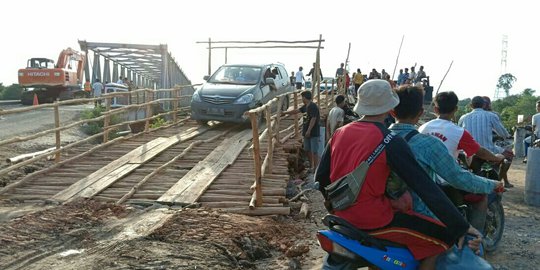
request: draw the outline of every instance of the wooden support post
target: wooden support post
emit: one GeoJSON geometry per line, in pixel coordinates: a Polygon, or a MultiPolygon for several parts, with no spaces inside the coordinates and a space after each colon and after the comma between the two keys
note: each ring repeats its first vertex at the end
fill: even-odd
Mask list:
{"type": "MultiPolygon", "coordinates": [[[[55,124],[55,128],[59,128],[60,126],[59,108],[58,99],[57,99],[54,104],[54,114],[55,124]]],[[[55,133],[56,147],[57,150],[60,149],[61,145],[60,130],[57,130],[55,133]]],[[[60,158],[61,152],[57,152],[55,155],[55,161],[56,163],[60,161],[60,158]]]]}
{"type": "MultiPolygon", "coordinates": [[[[267,167],[265,170],[267,174],[271,174],[272,172],[273,151],[273,144],[272,142],[274,137],[273,134],[273,129],[272,125],[271,116],[272,106],[268,106],[266,109],[266,118],[268,134],[267,137],[268,144],[267,149],[267,153],[269,160],[268,161],[267,167]]],[[[279,132],[276,133],[279,134],[279,132]]]]}
{"type": "MultiPolygon", "coordinates": [[[[109,132],[110,118],[110,114],[105,114],[104,122],[103,127],[103,143],[106,143],[109,139],[109,132]]],[[[107,97],[105,101],[106,105],[106,108],[105,112],[107,112],[111,110],[111,105],[112,99],[111,97],[107,97]]]]}
{"type": "MultiPolygon", "coordinates": [[[[298,118],[298,114],[294,114],[294,124],[295,138],[299,138],[299,127],[298,118]]],[[[295,110],[298,109],[298,93],[296,92],[294,92],[294,108],[295,110]]]]}
{"type": "Polygon", "coordinates": [[[179,96],[180,96],[179,93],[181,89],[176,89],[173,91],[175,100],[174,99],[173,108],[173,112],[174,110],[173,117],[173,123],[176,123],[178,119],[178,106],[180,101],[179,96]]]}
{"type": "Polygon", "coordinates": [[[253,137],[252,144],[253,142],[253,154],[255,170],[255,206],[258,207],[262,205],[262,198],[261,167],[261,162],[260,151],[258,125],[258,113],[249,113],[250,117],[252,129],[253,137]]]}
{"type": "Polygon", "coordinates": [[[152,104],[150,103],[153,99],[153,91],[149,89],[146,92],[146,104],[147,102],[146,109],[146,113],[145,117],[146,119],[144,132],[148,131],[150,127],[150,119],[149,119],[152,115],[152,104]]]}
{"type": "Polygon", "coordinates": [[[209,48],[208,57],[208,76],[212,75],[211,74],[211,53],[212,47],[211,38],[209,38],[208,41],[208,50],[209,48]]]}
{"type": "MultiPolygon", "coordinates": [[[[330,95],[330,93],[328,91],[328,86],[327,88],[328,84],[326,80],[325,82],[325,88],[326,92],[325,99],[325,111],[327,112],[329,108],[329,105],[328,98],[330,95]]],[[[331,90],[330,91],[331,93],[331,90]]]]}
{"type": "Polygon", "coordinates": [[[279,96],[278,99],[278,104],[275,123],[276,128],[275,129],[275,137],[278,142],[280,141],[280,120],[281,118],[282,108],[284,100],[289,96],[287,95],[283,96],[279,96]]]}

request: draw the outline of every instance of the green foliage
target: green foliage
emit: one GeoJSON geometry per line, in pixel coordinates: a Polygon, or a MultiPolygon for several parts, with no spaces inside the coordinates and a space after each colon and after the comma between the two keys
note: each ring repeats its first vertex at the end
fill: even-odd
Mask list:
{"type": "Polygon", "coordinates": [[[13,84],[7,87],[4,86],[0,84],[0,99],[5,100],[20,100],[23,89],[17,84],[13,84]]]}
{"type": "Polygon", "coordinates": [[[514,126],[518,125],[517,119],[518,115],[524,115],[524,124],[530,124],[530,120],[532,116],[536,113],[536,102],[538,99],[538,97],[534,96],[535,90],[528,88],[521,93],[522,94],[509,96],[503,99],[494,101],[492,105],[493,110],[500,113],[501,120],[506,128],[510,131],[514,126]]]}
{"type": "Polygon", "coordinates": [[[500,89],[504,89],[507,97],[509,96],[509,90],[512,88],[513,84],[517,79],[516,77],[509,73],[508,73],[501,75],[498,80],[496,87],[500,89]]]}
{"type": "Polygon", "coordinates": [[[167,122],[163,117],[159,117],[155,119],[154,119],[151,125],[150,126],[151,129],[157,128],[165,125],[167,122]]]}
{"type": "MultiPolygon", "coordinates": [[[[84,133],[88,135],[92,135],[97,134],[103,131],[104,120],[99,120],[97,121],[89,122],[82,125],[81,128],[84,133]]],[[[105,111],[105,107],[101,106],[97,106],[96,108],[84,110],[81,114],[81,119],[93,119],[99,117],[105,111]]],[[[110,125],[118,124],[121,120],[116,116],[112,115],[110,121],[110,125]]],[[[113,139],[117,137],[116,132],[118,130],[110,130],[109,139],[113,139]]]]}
{"type": "MultiPolygon", "coordinates": [[[[524,115],[524,124],[530,124],[532,115],[536,114],[536,101],[540,99],[538,96],[534,96],[535,90],[528,88],[521,93],[516,95],[512,95],[492,102],[492,110],[499,114],[501,120],[506,129],[510,132],[515,126],[520,125],[517,121],[518,115],[524,115]]],[[[470,104],[471,98],[458,101],[458,110],[455,116],[456,121],[463,115],[471,111],[470,104]]]]}
{"type": "Polygon", "coordinates": [[[471,100],[470,98],[466,98],[466,99],[458,101],[458,109],[455,115],[456,123],[461,116],[473,110],[472,109],[470,106],[471,100]]]}

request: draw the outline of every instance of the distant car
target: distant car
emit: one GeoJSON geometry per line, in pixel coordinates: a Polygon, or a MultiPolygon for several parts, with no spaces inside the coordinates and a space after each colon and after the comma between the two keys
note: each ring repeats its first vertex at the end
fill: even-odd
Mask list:
{"type": "MultiPolygon", "coordinates": [[[[287,71],[283,65],[278,63],[271,63],[269,64],[256,65],[242,64],[227,64],[222,66],[211,76],[203,77],[206,81],[201,87],[194,92],[191,102],[191,118],[201,123],[205,123],[212,120],[241,123],[248,122],[249,118],[244,113],[249,110],[261,106],[278,95],[293,89],[287,71]]],[[[289,101],[287,98],[282,105],[282,109],[287,109],[289,105],[289,101]]]]}
{"type": "Polygon", "coordinates": [[[337,81],[335,78],[329,77],[323,77],[323,80],[321,80],[320,86],[319,88],[321,92],[321,93],[332,90],[335,91],[337,90],[337,81]]]}
{"type": "MultiPolygon", "coordinates": [[[[332,88],[335,92],[337,89],[337,81],[335,78],[329,77],[323,77],[323,78],[320,83],[320,87],[319,88],[322,94],[323,93],[331,90],[332,88]],[[334,84],[332,87],[332,82],[334,82],[334,84]]],[[[312,87],[312,83],[311,79],[308,79],[308,81],[306,81],[305,86],[306,89],[311,89],[312,87]]]]}

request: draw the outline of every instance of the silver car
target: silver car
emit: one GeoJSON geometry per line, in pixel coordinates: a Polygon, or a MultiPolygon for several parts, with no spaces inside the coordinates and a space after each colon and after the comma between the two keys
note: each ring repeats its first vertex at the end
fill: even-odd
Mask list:
{"type": "MultiPolygon", "coordinates": [[[[201,87],[194,92],[191,102],[191,118],[201,123],[205,123],[210,120],[215,120],[225,122],[231,122],[242,123],[250,121],[244,113],[249,110],[262,105],[278,95],[286,92],[292,90],[287,71],[283,65],[278,63],[271,64],[255,65],[241,64],[228,64],[221,66],[211,77],[205,76],[206,81],[201,87]]],[[[287,98],[283,103],[283,109],[287,109],[289,105],[289,101],[287,98]]]]}

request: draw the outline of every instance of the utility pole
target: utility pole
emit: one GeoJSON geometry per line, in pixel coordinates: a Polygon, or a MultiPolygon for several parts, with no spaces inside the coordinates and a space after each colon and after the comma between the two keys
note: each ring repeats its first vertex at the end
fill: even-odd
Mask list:
{"type": "MultiPolygon", "coordinates": [[[[507,60],[508,41],[508,37],[507,35],[503,35],[502,39],[501,60],[501,65],[500,76],[504,74],[506,74],[507,60]]],[[[502,95],[506,96],[506,94],[503,89],[497,88],[495,89],[494,100],[500,99],[504,96],[502,95]]]]}

